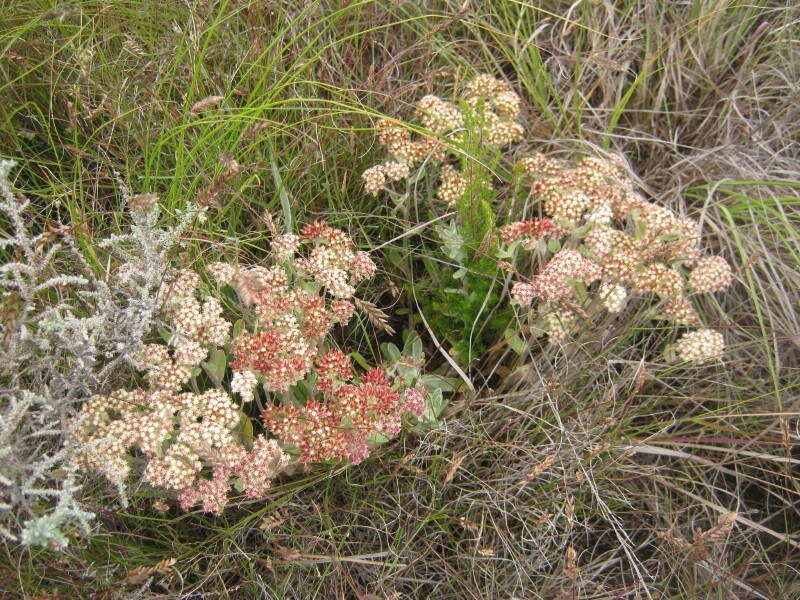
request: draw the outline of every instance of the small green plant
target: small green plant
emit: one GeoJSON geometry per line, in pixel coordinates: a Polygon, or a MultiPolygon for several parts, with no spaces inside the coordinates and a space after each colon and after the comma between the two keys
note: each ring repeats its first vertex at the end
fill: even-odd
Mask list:
{"type": "Polygon", "coordinates": [[[401,350],[396,344],[389,342],[381,345],[381,350],[386,365],[385,369],[387,376],[396,381],[402,381],[404,387],[423,390],[425,398],[425,409],[423,413],[417,416],[417,422],[410,428],[416,432],[420,433],[439,426],[443,416],[443,412],[447,405],[445,394],[453,392],[459,383],[458,379],[424,371],[425,359],[422,340],[414,330],[405,330],[402,335],[403,339],[403,346],[401,350]]]}
{"type": "Polygon", "coordinates": [[[420,308],[434,332],[449,343],[451,354],[467,364],[482,354],[497,339],[513,320],[513,313],[508,306],[502,304],[502,272],[497,268],[497,263],[465,239],[465,232],[455,219],[435,228],[441,242],[441,250],[448,262],[425,261],[427,278],[417,283],[420,308]]]}

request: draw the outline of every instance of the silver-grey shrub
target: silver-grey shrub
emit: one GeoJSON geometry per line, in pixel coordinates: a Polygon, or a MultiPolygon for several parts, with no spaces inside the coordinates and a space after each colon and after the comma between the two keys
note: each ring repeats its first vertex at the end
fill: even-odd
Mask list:
{"type": "Polygon", "coordinates": [[[114,269],[106,281],[98,277],[66,228],[36,232],[29,200],[15,196],[8,178],[15,163],[4,159],[0,163],[0,213],[5,231],[0,243],[0,303],[3,325],[0,337],[0,535],[22,543],[62,547],[68,543],[67,532],[75,528],[87,531],[93,514],[80,505],[80,482],[70,460],[71,450],[66,443],[69,422],[83,399],[102,391],[124,374],[157,322],[160,290],[171,269],[168,255],[198,211],[185,210],[174,227],[158,227],[158,205],[153,196],[131,196],[120,182],[131,219],[130,231],[101,240],[97,244],[114,269]]]}

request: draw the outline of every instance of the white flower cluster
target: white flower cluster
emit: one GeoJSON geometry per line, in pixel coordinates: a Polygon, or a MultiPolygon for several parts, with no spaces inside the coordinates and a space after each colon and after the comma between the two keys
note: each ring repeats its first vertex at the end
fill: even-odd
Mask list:
{"type": "Polygon", "coordinates": [[[370,194],[374,195],[380,192],[383,188],[387,180],[387,177],[384,171],[384,165],[376,165],[369,168],[363,172],[362,177],[364,181],[365,190],[370,194]]]}
{"type": "Polygon", "coordinates": [[[278,262],[283,262],[292,258],[298,249],[300,242],[299,236],[292,234],[284,234],[273,237],[272,246],[273,255],[278,262]]]}
{"type": "Polygon", "coordinates": [[[548,329],[548,336],[551,341],[558,342],[562,342],[568,339],[570,333],[578,323],[578,318],[573,312],[565,310],[554,310],[546,313],[544,319],[548,329]]]}
{"type": "Polygon", "coordinates": [[[451,165],[443,165],[440,171],[440,175],[441,183],[437,191],[437,197],[449,206],[455,206],[456,202],[462,198],[466,190],[467,182],[463,175],[451,165]]]}
{"type": "MultiPolygon", "coordinates": [[[[226,343],[230,334],[231,324],[222,317],[222,305],[215,297],[209,297],[201,302],[195,295],[199,281],[199,276],[191,270],[196,280],[186,275],[186,269],[177,281],[181,294],[175,294],[176,284],[171,285],[173,294],[167,296],[165,307],[165,313],[172,321],[177,334],[183,339],[201,346],[220,346],[226,343]],[[193,281],[193,285],[189,286],[187,281],[193,281]]],[[[195,348],[194,354],[196,355],[201,351],[195,348]]]]}
{"type": "Polygon", "coordinates": [[[675,343],[675,347],[681,360],[688,362],[700,364],[721,359],[723,355],[724,347],[724,340],[722,334],[713,330],[707,328],[704,328],[693,331],[687,332],[675,343]]]}
{"type": "Polygon", "coordinates": [[[226,262],[216,262],[209,265],[208,264],[207,271],[216,282],[221,285],[229,285],[234,279],[238,272],[237,266],[226,262]]]}
{"type": "Polygon", "coordinates": [[[699,259],[696,263],[689,277],[689,282],[696,293],[718,292],[727,289],[732,280],[732,275],[730,266],[724,258],[717,256],[712,256],[699,259]]]}
{"type": "Polygon", "coordinates": [[[434,95],[426,95],[417,102],[416,109],[416,113],[422,124],[426,128],[438,133],[446,133],[463,127],[464,123],[464,116],[456,105],[452,102],[446,101],[434,95]]]}
{"type": "MultiPolygon", "coordinates": [[[[443,162],[447,156],[447,145],[439,138],[446,138],[457,143],[463,142],[468,134],[474,137],[482,144],[499,148],[522,139],[524,129],[518,121],[521,102],[519,97],[507,83],[485,74],[478,76],[467,84],[462,94],[452,102],[433,95],[425,95],[415,105],[415,114],[422,126],[440,137],[426,137],[419,141],[412,140],[409,132],[386,120],[381,120],[377,125],[380,140],[386,147],[391,157],[387,162],[368,168],[362,175],[367,193],[377,194],[390,182],[408,178],[412,168],[419,164],[426,156],[430,156],[433,162],[443,162]]],[[[467,182],[463,175],[450,165],[443,165],[440,173],[441,185],[436,195],[445,203],[452,206],[464,192],[467,182]]]]}
{"type": "Polygon", "coordinates": [[[624,286],[617,284],[603,282],[597,291],[602,299],[603,306],[611,313],[617,313],[622,311],[625,307],[627,296],[627,292],[624,286]]]}
{"type": "Polygon", "coordinates": [[[354,287],[349,284],[349,274],[346,269],[355,257],[351,249],[336,249],[329,246],[321,245],[313,249],[306,260],[302,264],[302,269],[309,274],[322,285],[329,290],[332,295],[343,298],[351,297],[355,291],[354,287]]]}
{"type": "Polygon", "coordinates": [[[76,456],[77,463],[81,469],[96,469],[115,482],[123,482],[130,470],[131,451],[137,450],[149,458],[143,474],[146,481],[156,486],[179,490],[191,484],[207,462],[223,459],[237,444],[233,431],[239,421],[239,412],[229,395],[218,389],[211,389],[201,394],[186,392],[180,393],[170,388],[153,386],[150,390],[117,391],[107,396],[95,396],[83,406],[73,425],[70,439],[79,449],[76,456]]]}
{"type": "Polygon", "coordinates": [[[248,402],[252,400],[254,396],[254,391],[258,383],[255,375],[249,371],[240,371],[233,374],[231,382],[231,392],[239,395],[244,402],[248,402]]]}
{"type": "MultiPolygon", "coordinates": [[[[193,367],[199,365],[206,357],[208,353],[208,349],[201,344],[194,340],[186,339],[177,344],[174,354],[175,362],[179,365],[187,367],[193,367]]],[[[215,342],[220,338],[216,338],[212,345],[222,345],[215,342]]]]}

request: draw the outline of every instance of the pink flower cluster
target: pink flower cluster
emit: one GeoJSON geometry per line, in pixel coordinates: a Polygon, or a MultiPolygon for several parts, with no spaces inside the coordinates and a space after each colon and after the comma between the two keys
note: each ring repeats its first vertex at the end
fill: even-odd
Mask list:
{"type": "MultiPolygon", "coordinates": [[[[304,227],[299,234],[272,235],[272,265],[248,267],[227,263],[210,264],[208,274],[221,286],[232,286],[241,302],[245,325],[232,338],[232,324],[224,318],[222,304],[211,288],[203,288],[200,275],[184,268],[163,287],[164,313],[172,328],[169,345],[151,344],[144,348],[135,364],[146,373],[149,388],[95,397],[86,403],[74,423],[71,439],[79,449],[75,460],[81,468],[98,470],[119,484],[129,475],[134,454],[146,457],[143,479],[152,485],[172,490],[185,511],[199,503],[205,511],[220,513],[226,505],[232,486],[253,498],[262,496],[274,477],[295,460],[305,463],[315,460],[340,459],[357,463],[367,456],[378,434],[389,437],[398,434],[404,414],[421,415],[426,408],[422,395],[388,379],[383,371],[375,369],[357,378],[345,353],[329,348],[329,335],[335,324],[347,324],[355,311],[354,287],[374,274],[377,267],[366,252],[358,251],[347,234],[319,220],[304,227]],[[281,394],[283,405],[274,404],[268,395],[262,419],[267,431],[254,436],[239,425],[251,419],[233,399],[237,394],[243,403],[253,400],[259,386],[267,393],[281,394]],[[182,391],[203,367],[216,384],[201,393],[182,391]],[[302,381],[312,396],[304,402],[295,397],[292,387],[302,381]],[[228,367],[234,372],[229,380],[225,377],[228,367]]],[[[194,379],[193,390],[203,384],[194,379]]]]}
{"type": "MultiPolygon", "coordinates": [[[[679,325],[700,325],[700,318],[691,301],[691,294],[722,291],[731,283],[732,275],[727,262],[719,256],[702,257],[699,246],[699,232],[697,223],[649,201],[634,192],[633,183],[624,176],[622,169],[616,162],[588,157],[574,165],[537,155],[519,160],[519,170],[529,181],[532,194],[541,200],[546,218],[511,223],[500,230],[500,239],[507,244],[519,243],[525,248],[535,248],[539,240],[547,238],[561,241],[564,247],[558,251],[529,279],[514,283],[511,294],[518,305],[530,308],[535,298],[540,300],[538,307],[548,323],[550,313],[565,311],[564,300],[587,306],[597,294],[601,305],[611,312],[621,312],[633,293],[659,301],[657,316],[679,325]],[[599,288],[589,287],[598,280],[599,288]]],[[[578,324],[578,319],[561,319],[553,337],[564,339],[568,330],[563,323],[578,324]]]]}
{"type": "Polygon", "coordinates": [[[270,485],[273,477],[285,469],[290,463],[290,458],[275,440],[260,434],[254,439],[251,450],[247,451],[240,446],[234,445],[222,449],[215,458],[210,477],[198,477],[189,485],[178,489],[175,496],[183,510],[189,510],[199,503],[204,511],[220,514],[226,506],[232,478],[239,481],[248,498],[257,498],[262,496],[270,485]]]}
{"type": "Polygon", "coordinates": [[[266,408],[262,415],[265,426],[285,444],[297,452],[301,463],[331,459],[345,460],[355,464],[369,456],[369,440],[379,434],[390,438],[400,432],[403,412],[419,416],[424,412],[424,401],[420,402],[419,392],[403,395],[395,389],[382,370],[374,369],[357,378],[353,374],[349,358],[338,350],[332,350],[318,358],[314,369],[318,377],[317,390],[322,397],[308,400],[304,406],[288,405],[272,405],[266,408]]]}
{"type": "Polygon", "coordinates": [[[567,231],[551,219],[543,218],[538,218],[530,220],[514,222],[501,228],[500,233],[501,240],[507,244],[520,240],[523,246],[527,248],[531,246],[543,238],[550,237],[558,238],[563,236],[567,231]]]}
{"type": "Polygon", "coordinates": [[[249,372],[261,380],[267,390],[284,391],[305,377],[311,367],[315,348],[309,344],[309,340],[295,335],[290,331],[283,333],[279,331],[269,330],[253,334],[244,334],[237,338],[233,349],[234,359],[229,366],[237,372],[249,372]]]}
{"type": "Polygon", "coordinates": [[[574,293],[574,282],[578,281],[588,285],[601,277],[601,269],[596,263],[583,257],[578,251],[570,249],[562,249],[534,276],[530,283],[519,282],[515,283],[511,293],[522,306],[530,306],[533,297],[539,297],[545,302],[555,302],[559,300],[572,297],[574,293]]]}
{"type": "Polygon", "coordinates": [[[290,280],[283,266],[277,265],[268,270],[257,280],[251,278],[245,284],[234,276],[230,281],[240,294],[244,293],[257,318],[252,332],[244,331],[232,343],[233,360],[230,367],[237,373],[248,373],[263,384],[266,390],[282,392],[309,375],[318,352],[317,347],[336,324],[345,325],[352,316],[356,306],[348,299],[355,291],[354,286],[375,273],[377,267],[366,252],[356,251],[351,237],[321,221],[304,226],[300,235],[289,244],[282,241],[276,251],[276,260],[289,264],[294,277],[290,280]],[[307,255],[292,255],[286,250],[290,244],[297,253],[307,246],[307,255]]]}

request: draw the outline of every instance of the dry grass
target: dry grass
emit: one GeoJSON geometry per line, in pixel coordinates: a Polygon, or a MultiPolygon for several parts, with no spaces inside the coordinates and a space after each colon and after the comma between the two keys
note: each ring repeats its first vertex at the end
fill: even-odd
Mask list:
{"type": "MultiPolygon", "coordinates": [[[[730,348],[723,365],[689,368],[664,362],[657,352],[673,333],[650,328],[635,310],[592,330],[568,348],[534,346],[524,360],[500,344],[476,366],[476,393],[453,397],[444,426],[420,439],[410,435],[357,468],[319,468],[283,481],[265,501],[244,503],[219,518],[159,511],[156,496],[138,489],[132,508],[123,513],[98,482],[86,499],[103,514],[97,534],[59,555],[4,546],[0,561],[0,595],[33,598],[48,591],[61,598],[457,598],[509,600],[513,598],[798,598],[800,551],[800,435],[800,310],[800,105],[799,13],[789,2],[548,2],[444,0],[440,2],[299,3],[283,2],[176,3],[172,2],[81,3],[44,9],[44,3],[4,7],[2,71],[10,83],[0,88],[2,152],[25,160],[25,182],[41,199],[42,217],[61,211],[82,224],[88,246],[94,231],[115,227],[117,205],[107,168],[115,166],[142,192],[157,192],[172,209],[212,188],[216,204],[212,219],[193,241],[211,242],[217,254],[259,255],[259,214],[331,215],[364,237],[380,243],[401,234],[406,224],[361,191],[357,175],[372,159],[368,129],[373,110],[400,117],[414,98],[478,71],[505,74],[525,95],[530,145],[558,152],[588,147],[622,152],[650,195],[702,220],[706,244],[733,264],[735,286],[702,308],[705,321],[724,330],[730,348]],[[244,170],[225,180],[225,153],[231,153],[244,170]]],[[[387,273],[372,292],[379,308],[402,283],[387,273]]],[[[197,246],[187,248],[186,261],[213,260],[197,246]]],[[[401,296],[395,308],[414,308],[413,299],[401,296]]]]}

